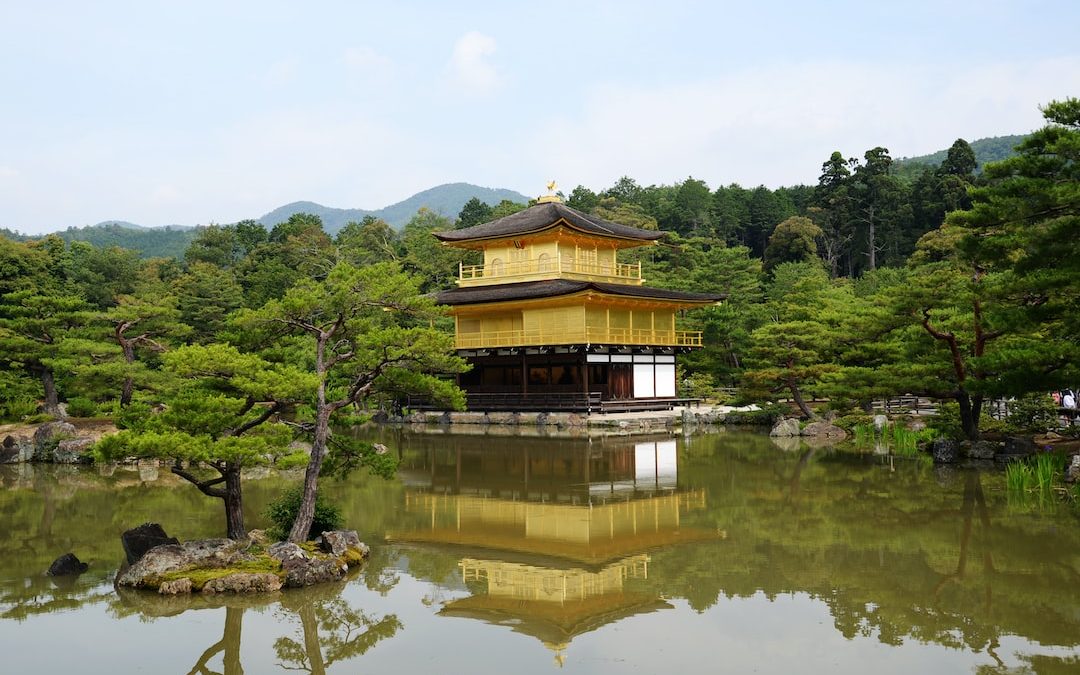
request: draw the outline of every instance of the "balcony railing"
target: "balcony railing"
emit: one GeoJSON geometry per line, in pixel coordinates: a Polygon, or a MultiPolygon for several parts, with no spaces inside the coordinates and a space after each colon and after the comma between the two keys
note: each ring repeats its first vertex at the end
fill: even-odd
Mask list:
{"type": "Polygon", "coordinates": [[[587,262],[558,256],[553,258],[541,258],[477,265],[459,265],[459,286],[478,285],[495,280],[499,282],[518,280],[526,280],[530,277],[543,278],[560,275],[594,277],[619,283],[641,283],[641,263],[636,264],[587,262]]]}
{"type": "Polygon", "coordinates": [[[653,345],[661,346],[702,347],[702,331],[692,331],[609,328],[588,328],[561,330],[519,330],[466,333],[459,333],[456,337],[456,348],[462,349],[577,344],[653,345]]]}

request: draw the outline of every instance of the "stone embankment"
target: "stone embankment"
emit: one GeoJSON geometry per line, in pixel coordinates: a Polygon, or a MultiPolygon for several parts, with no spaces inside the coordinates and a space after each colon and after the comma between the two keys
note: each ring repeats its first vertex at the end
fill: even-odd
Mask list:
{"type": "Polygon", "coordinates": [[[770,437],[800,437],[836,441],[844,440],[847,436],[847,432],[842,428],[826,421],[815,421],[802,426],[797,418],[783,418],[776,423],[770,432],[770,437]]]}
{"type": "MultiPolygon", "coordinates": [[[[1055,451],[1069,454],[1077,452],[1076,443],[1055,433],[1049,433],[1036,436],[1028,435],[1020,435],[1008,436],[1001,440],[958,441],[946,439],[937,439],[929,443],[928,449],[936,464],[950,464],[959,463],[973,467],[988,467],[992,464],[1004,464],[1030,456],[1042,451],[1055,451]]],[[[1080,462],[1075,455],[1070,461],[1078,467],[1077,472],[1080,476],[1080,462]]]]}
{"type": "Polygon", "coordinates": [[[248,540],[210,539],[181,542],[166,536],[164,530],[156,524],[146,524],[124,533],[122,540],[128,561],[118,573],[115,582],[118,587],[153,590],[163,595],[198,593],[264,593],[340,580],[354,567],[362,563],[368,556],[368,550],[355,531],[325,531],[317,540],[300,545],[282,541],[268,546],[257,531],[248,540]]]}
{"type": "Polygon", "coordinates": [[[403,416],[376,415],[374,421],[381,423],[438,426],[454,426],[462,429],[503,427],[509,429],[525,429],[552,430],[573,432],[606,431],[622,433],[647,433],[682,428],[723,424],[729,411],[757,410],[755,406],[740,408],[724,406],[702,406],[698,407],[677,407],[671,410],[634,412],[585,414],[565,412],[416,412],[403,416]]]}

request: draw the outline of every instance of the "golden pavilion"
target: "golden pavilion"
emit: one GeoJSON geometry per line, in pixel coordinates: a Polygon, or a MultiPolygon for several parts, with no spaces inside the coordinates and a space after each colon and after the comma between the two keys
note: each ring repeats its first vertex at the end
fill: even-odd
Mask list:
{"type": "Polygon", "coordinates": [[[455,318],[456,349],[474,366],[457,381],[467,394],[470,410],[573,410],[577,411],[666,409],[676,404],[676,355],[702,346],[701,331],[677,330],[676,314],[683,310],[715,304],[721,296],[645,287],[640,264],[619,263],[620,250],[657,244],[664,233],[612,223],[568,207],[552,194],[525,210],[491,222],[457,230],[433,233],[444,245],[483,251],[483,264],[459,266],[458,287],[438,294],[438,303],[449,306],[455,318]]]}

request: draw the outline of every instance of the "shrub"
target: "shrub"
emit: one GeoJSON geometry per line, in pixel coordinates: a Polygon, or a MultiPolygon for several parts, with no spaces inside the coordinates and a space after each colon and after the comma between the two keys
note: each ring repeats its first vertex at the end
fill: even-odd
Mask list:
{"type": "Polygon", "coordinates": [[[31,397],[21,397],[4,401],[0,406],[0,420],[20,421],[36,413],[38,406],[38,402],[31,397]]]}
{"type": "Polygon", "coordinates": [[[873,426],[873,415],[869,413],[858,411],[853,412],[849,411],[839,415],[833,420],[833,424],[849,432],[854,432],[858,426],[873,426]]]}
{"type": "Polygon", "coordinates": [[[790,408],[782,404],[765,404],[761,409],[754,411],[747,411],[743,412],[737,411],[730,412],[725,415],[725,424],[740,424],[751,425],[772,426],[782,417],[790,413],[790,408]]]}
{"type": "Polygon", "coordinates": [[[148,404],[139,402],[134,402],[119,410],[116,415],[115,422],[118,428],[124,430],[140,430],[150,418],[152,414],[152,409],[148,404]]]}
{"type": "MultiPolygon", "coordinates": [[[[937,408],[937,413],[928,420],[928,427],[934,430],[939,437],[961,440],[965,438],[960,421],[960,411],[959,404],[954,401],[942,401],[937,408]]],[[[980,432],[986,434],[1002,433],[1007,429],[1004,421],[993,419],[984,408],[980,420],[980,432]]]]}
{"type": "Polygon", "coordinates": [[[1009,413],[1007,419],[1007,428],[1012,431],[1032,432],[1037,433],[1046,431],[1057,426],[1057,410],[1051,397],[1045,394],[1028,394],[1009,404],[1009,413]]]}
{"type": "Polygon", "coordinates": [[[83,418],[96,416],[99,407],[91,400],[86,398],[77,397],[67,400],[67,411],[70,416],[83,418]]]}
{"type": "MultiPolygon", "coordinates": [[[[299,511],[303,493],[303,485],[297,485],[287,489],[276,499],[270,503],[266,510],[265,515],[273,524],[268,533],[273,539],[284,540],[287,536],[299,511]]],[[[340,509],[335,505],[329,503],[317,492],[313,522],[308,534],[308,539],[313,539],[324,531],[339,529],[343,522],[343,516],[340,509]]]]}

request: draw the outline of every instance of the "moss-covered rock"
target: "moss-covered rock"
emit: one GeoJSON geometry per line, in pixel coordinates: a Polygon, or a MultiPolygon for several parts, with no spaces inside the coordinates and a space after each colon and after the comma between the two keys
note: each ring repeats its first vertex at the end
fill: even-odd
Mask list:
{"type": "Polygon", "coordinates": [[[340,551],[328,552],[317,541],[300,544],[278,543],[267,548],[252,541],[239,542],[226,539],[198,540],[155,547],[149,551],[135,564],[122,570],[117,578],[117,586],[153,590],[165,595],[192,593],[252,593],[275,592],[284,587],[301,587],[342,579],[350,568],[362,563],[367,557],[367,547],[351,532],[324,533],[337,542],[348,542],[340,551]]]}

